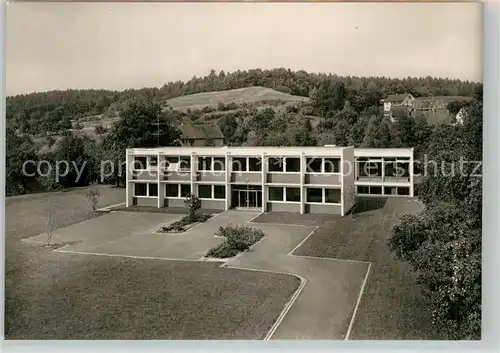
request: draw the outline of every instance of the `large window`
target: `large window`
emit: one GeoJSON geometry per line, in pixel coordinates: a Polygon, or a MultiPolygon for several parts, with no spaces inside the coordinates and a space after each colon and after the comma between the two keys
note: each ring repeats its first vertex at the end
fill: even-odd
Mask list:
{"type": "Polygon", "coordinates": [[[198,196],[199,198],[210,199],[212,198],[212,185],[198,185],[198,196]]]}
{"type": "Polygon", "coordinates": [[[320,158],[307,158],[306,163],[307,161],[306,172],[311,173],[322,173],[322,159],[320,158]]]}
{"type": "Polygon", "coordinates": [[[285,160],[285,168],[286,172],[300,172],[300,158],[291,158],[287,157],[285,160]]]}
{"type": "Polygon", "coordinates": [[[226,198],[225,191],[225,185],[214,185],[214,198],[217,199],[224,199],[226,198]]]}
{"type": "Polygon", "coordinates": [[[191,193],[191,185],[189,184],[181,184],[180,187],[180,193],[181,191],[180,197],[186,197],[190,195],[191,193]]]}
{"type": "Polygon", "coordinates": [[[301,198],[301,195],[300,188],[288,187],[286,187],[286,201],[291,202],[300,202],[301,198]]]}
{"type": "Polygon", "coordinates": [[[176,184],[166,183],[165,186],[165,195],[166,197],[179,198],[183,198],[191,194],[191,185],[189,184],[176,184]]]}
{"type": "Polygon", "coordinates": [[[146,170],[147,168],[147,157],[145,156],[138,156],[134,158],[134,169],[139,170],[146,170]]]}
{"type": "Polygon", "coordinates": [[[369,194],[369,186],[357,186],[357,193],[360,194],[369,194]]]}
{"type": "Polygon", "coordinates": [[[235,171],[240,171],[244,172],[247,171],[247,158],[243,157],[234,157],[232,163],[232,170],[235,171]]]}
{"type": "Polygon", "coordinates": [[[201,171],[224,171],[225,169],[225,157],[199,157],[198,160],[198,170],[201,171]]]}
{"type": "Polygon", "coordinates": [[[270,187],[268,188],[269,194],[269,201],[283,201],[284,199],[283,187],[270,187]]]}
{"type": "Polygon", "coordinates": [[[341,203],[341,190],[339,189],[325,189],[325,203],[341,203]]]}
{"type": "Polygon", "coordinates": [[[324,172],[327,173],[340,173],[340,158],[324,158],[324,172]]]}
{"type": "Polygon", "coordinates": [[[225,169],[225,157],[214,157],[213,160],[213,170],[216,171],[224,171],[225,169]]]}
{"type": "Polygon", "coordinates": [[[261,158],[250,157],[248,161],[248,171],[252,171],[254,172],[263,170],[261,169],[262,167],[261,158]]]}
{"type": "Polygon", "coordinates": [[[283,172],[284,170],[284,159],[282,158],[275,157],[271,157],[269,158],[268,159],[268,171],[271,172],[283,172]]]}
{"type": "Polygon", "coordinates": [[[149,184],[149,195],[147,196],[158,196],[158,184],[150,183],[149,184]]]}
{"type": "Polygon", "coordinates": [[[198,170],[201,171],[211,171],[212,169],[212,157],[199,157],[198,160],[198,170]]]}
{"type": "Polygon", "coordinates": [[[321,188],[307,188],[307,199],[306,197],[307,202],[318,203],[323,203],[323,189],[321,188]]]}
{"type": "Polygon", "coordinates": [[[397,190],[397,194],[403,196],[408,196],[410,195],[410,191],[409,187],[398,187],[397,190]]]}
{"type": "Polygon", "coordinates": [[[179,197],[179,184],[172,184],[168,183],[166,184],[165,185],[165,196],[168,197],[179,197]]]}
{"type": "Polygon", "coordinates": [[[134,183],[134,196],[147,196],[147,185],[149,184],[143,183],[134,183]]]}
{"type": "Polygon", "coordinates": [[[143,197],[157,197],[158,195],[158,185],[155,183],[134,183],[134,196],[143,197]]]}

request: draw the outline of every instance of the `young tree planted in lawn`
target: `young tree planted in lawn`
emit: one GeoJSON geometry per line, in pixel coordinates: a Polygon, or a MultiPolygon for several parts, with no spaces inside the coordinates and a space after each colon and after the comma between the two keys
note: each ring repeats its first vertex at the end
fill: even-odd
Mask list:
{"type": "Polygon", "coordinates": [[[86,197],[91,206],[93,212],[96,212],[98,205],[100,196],[100,192],[95,182],[93,182],[90,186],[88,191],[87,192],[86,197]]]}
{"type": "Polygon", "coordinates": [[[193,194],[189,194],[185,199],[185,204],[188,209],[189,214],[188,214],[190,222],[194,222],[196,219],[196,214],[197,210],[201,208],[201,202],[199,198],[197,196],[193,194]]]}
{"type": "Polygon", "coordinates": [[[55,222],[53,218],[52,214],[49,210],[47,217],[45,227],[45,232],[47,236],[46,240],[45,241],[42,245],[43,246],[48,246],[52,245],[52,240],[53,232],[55,229],[55,222]]]}

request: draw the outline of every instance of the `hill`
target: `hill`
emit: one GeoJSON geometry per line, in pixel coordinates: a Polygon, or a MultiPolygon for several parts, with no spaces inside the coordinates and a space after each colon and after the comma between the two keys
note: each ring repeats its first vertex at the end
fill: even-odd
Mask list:
{"type": "Polygon", "coordinates": [[[272,102],[281,101],[285,104],[286,103],[308,102],[309,98],[289,94],[281,92],[269,88],[259,86],[220,91],[216,91],[193,94],[177,97],[167,100],[168,105],[174,108],[183,110],[188,109],[201,109],[205,107],[216,107],[219,103],[226,104],[235,103],[239,105],[243,104],[272,102]]]}

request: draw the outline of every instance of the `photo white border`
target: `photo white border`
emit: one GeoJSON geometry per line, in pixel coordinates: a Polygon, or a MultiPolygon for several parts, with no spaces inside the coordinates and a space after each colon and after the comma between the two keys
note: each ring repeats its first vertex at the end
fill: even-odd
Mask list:
{"type": "MultiPolygon", "coordinates": [[[[483,195],[483,314],[482,341],[159,341],[3,341],[4,317],[4,262],[0,261],[0,272],[2,277],[0,298],[2,303],[0,319],[0,326],[2,333],[2,349],[6,352],[30,352],[34,351],[66,352],[70,349],[76,352],[94,350],[114,352],[118,349],[125,351],[141,351],[154,349],[159,352],[187,349],[191,352],[196,349],[206,352],[219,352],[223,349],[246,351],[279,348],[285,352],[311,349],[329,351],[336,349],[351,350],[358,349],[385,352],[392,350],[411,352],[425,350],[440,351],[444,349],[456,351],[476,350],[497,352],[499,348],[499,303],[500,298],[499,285],[499,234],[500,227],[498,213],[500,209],[500,195],[498,183],[500,176],[499,170],[500,134],[499,124],[500,114],[499,104],[500,98],[499,74],[500,38],[499,32],[500,12],[500,2],[489,2],[484,4],[484,46],[483,50],[484,118],[484,132],[483,136],[484,154],[484,190],[488,190],[483,195]]],[[[6,0],[0,0],[1,44],[2,64],[1,68],[0,137],[0,193],[1,197],[0,210],[0,235],[3,241],[5,237],[5,131],[6,57],[5,53],[6,45],[5,35],[6,25],[6,0]]],[[[4,241],[0,245],[1,254],[4,255],[4,241]]],[[[451,8],[449,15],[454,16],[451,8]]]]}

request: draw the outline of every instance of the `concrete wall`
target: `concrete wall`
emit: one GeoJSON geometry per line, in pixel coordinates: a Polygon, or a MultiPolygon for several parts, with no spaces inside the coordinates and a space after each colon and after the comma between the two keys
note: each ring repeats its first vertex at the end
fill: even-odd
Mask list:
{"type": "Polygon", "coordinates": [[[248,182],[251,183],[258,184],[262,183],[262,181],[261,172],[249,173],[241,172],[233,172],[231,175],[231,182],[236,183],[246,184],[248,178],[248,182]]]}
{"type": "Polygon", "coordinates": [[[133,174],[133,179],[136,180],[152,180],[156,181],[158,176],[157,171],[156,171],[150,170],[152,171],[134,171],[133,174]]]}
{"type": "Polygon", "coordinates": [[[225,182],[226,178],[225,171],[207,172],[200,172],[202,171],[198,172],[197,181],[210,182],[225,182]]]}
{"type": "Polygon", "coordinates": [[[300,203],[278,203],[268,202],[267,205],[267,212],[293,212],[300,213],[300,203]]]}
{"type": "Polygon", "coordinates": [[[355,186],[355,175],[354,152],[354,147],[350,147],[343,150],[342,164],[341,168],[342,176],[342,199],[343,207],[341,211],[342,215],[346,214],[355,204],[355,195],[356,191],[355,186]]]}
{"type": "Polygon", "coordinates": [[[164,206],[162,207],[178,207],[185,208],[184,199],[166,198],[164,200],[164,206]]]}
{"type": "Polygon", "coordinates": [[[190,181],[191,175],[191,173],[189,172],[178,172],[180,173],[174,172],[169,172],[165,171],[163,180],[176,181],[190,181]]]}
{"type": "Polygon", "coordinates": [[[341,215],[342,211],[342,209],[341,205],[329,204],[322,204],[324,205],[316,204],[306,204],[305,207],[305,212],[307,213],[326,214],[330,214],[341,215]]]}
{"type": "Polygon", "coordinates": [[[327,185],[341,185],[341,175],[339,174],[322,175],[318,174],[306,174],[305,177],[305,184],[327,185]]]}
{"type": "Polygon", "coordinates": [[[201,200],[201,208],[209,209],[224,210],[226,205],[225,199],[219,199],[217,200],[201,200]]]}
{"type": "Polygon", "coordinates": [[[134,197],[133,204],[133,205],[138,206],[157,207],[157,202],[158,202],[156,197],[148,198],[142,198],[134,197]]]}
{"type": "Polygon", "coordinates": [[[288,184],[300,184],[300,174],[275,173],[268,173],[267,176],[267,183],[288,184]]]}

